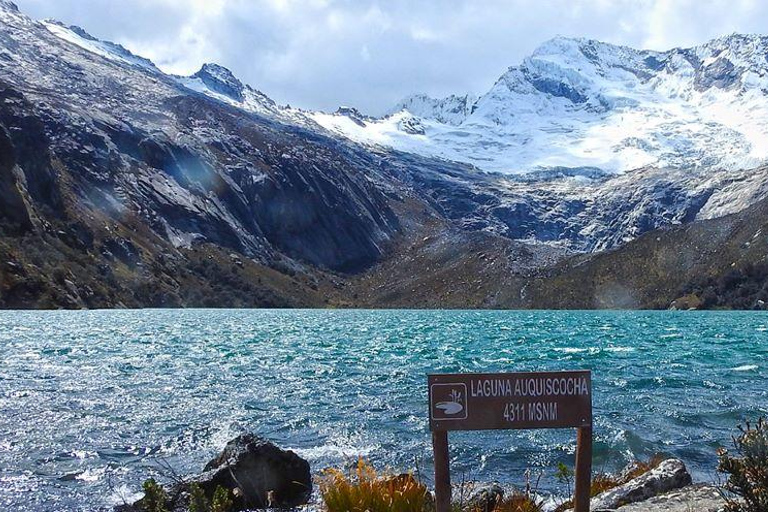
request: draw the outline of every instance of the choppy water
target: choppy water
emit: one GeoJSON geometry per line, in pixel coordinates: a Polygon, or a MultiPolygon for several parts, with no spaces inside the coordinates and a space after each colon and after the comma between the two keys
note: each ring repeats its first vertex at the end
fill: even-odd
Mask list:
{"type": "MultiPolygon", "coordinates": [[[[431,472],[431,449],[427,421],[425,374],[429,372],[518,371],[553,369],[593,369],[596,468],[612,469],[631,457],[647,457],[660,450],[683,458],[701,479],[714,476],[715,449],[728,441],[738,421],[768,413],[768,315],[758,313],[358,311],[155,311],[41,312],[0,312],[0,510],[97,510],[138,489],[142,481],[167,465],[182,474],[197,471],[230,438],[245,430],[262,434],[310,459],[315,470],[361,455],[382,466],[431,472]]],[[[555,490],[552,466],[573,460],[574,434],[570,431],[505,431],[486,433],[452,433],[453,473],[466,472],[476,479],[522,483],[525,468],[543,468],[543,487],[555,490]]]]}

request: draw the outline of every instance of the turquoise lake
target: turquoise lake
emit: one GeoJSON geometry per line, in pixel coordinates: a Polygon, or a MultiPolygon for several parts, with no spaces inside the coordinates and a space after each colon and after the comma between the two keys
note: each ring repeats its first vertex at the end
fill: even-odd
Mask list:
{"type": "MultiPolygon", "coordinates": [[[[595,441],[594,467],[611,471],[634,457],[646,458],[660,451],[683,458],[697,479],[715,479],[716,448],[728,444],[738,422],[768,414],[768,314],[748,312],[563,312],[207,310],[148,310],[73,312],[0,312],[0,510],[97,510],[119,502],[121,494],[132,498],[145,478],[162,475],[166,466],[181,474],[196,472],[231,438],[245,431],[257,433],[309,459],[315,472],[329,465],[342,465],[363,455],[378,467],[403,470],[416,468],[431,478],[431,448],[427,417],[426,373],[590,369],[593,373],[595,441]]],[[[457,479],[463,473],[475,479],[523,484],[525,469],[543,472],[542,490],[558,492],[558,485],[552,476],[556,462],[572,463],[576,435],[570,430],[451,433],[452,469],[457,479]]]]}

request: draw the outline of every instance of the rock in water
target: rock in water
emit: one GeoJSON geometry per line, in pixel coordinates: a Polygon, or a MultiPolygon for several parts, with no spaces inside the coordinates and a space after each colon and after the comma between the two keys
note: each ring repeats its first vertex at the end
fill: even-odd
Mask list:
{"type": "Polygon", "coordinates": [[[235,494],[238,503],[235,504],[237,509],[256,508],[291,508],[307,503],[311,497],[312,483],[309,463],[291,451],[283,450],[263,438],[250,434],[246,434],[238,437],[228,443],[221,454],[207,464],[202,475],[194,479],[208,493],[213,493],[218,485],[231,490],[239,489],[235,494]]]}
{"type": "Polygon", "coordinates": [[[640,502],[661,494],[690,485],[692,480],[684,463],[678,459],[667,459],[653,469],[634,479],[620,486],[602,493],[591,500],[590,510],[611,510],[632,503],[640,502]]]}

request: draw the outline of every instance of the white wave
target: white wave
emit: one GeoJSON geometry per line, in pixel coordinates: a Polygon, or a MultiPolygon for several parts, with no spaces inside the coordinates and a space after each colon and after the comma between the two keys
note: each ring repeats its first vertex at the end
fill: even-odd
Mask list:
{"type": "Polygon", "coordinates": [[[321,446],[306,448],[290,448],[300,456],[310,460],[322,459],[323,458],[346,459],[368,456],[378,449],[379,445],[358,446],[350,445],[327,444],[321,446]]]}
{"type": "Polygon", "coordinates": [[[106,467],[101,467],[99,468],[91,468],[87,469],[75,477],[77,481],[78,480],[86,482],[94,482],[98,481],[105,475],[106,471],[106,467]]]}
{"type": "Polygon", "coordinates": [[[145,496],[143,492],[136,492],[135,489],[124,484],[115,488],[111,494],[105,497],[105,504],[111,507],[132,503],[134,503],[145,496]]]}
{"type": "Polygon", "coordinates": [[[558,348],[554,350],[561,352],[568,354],[571,354],[587,352],[590,349],[588,348],[567,347],[563,348],[558,348]]]}
{"type": "Polygon", "coordinates": [[[732,371],[741,372],[753,371],[759,369],[758,365],[750,364],[752,365],[744,365],[732,368],[731,369],[732,371]]]}

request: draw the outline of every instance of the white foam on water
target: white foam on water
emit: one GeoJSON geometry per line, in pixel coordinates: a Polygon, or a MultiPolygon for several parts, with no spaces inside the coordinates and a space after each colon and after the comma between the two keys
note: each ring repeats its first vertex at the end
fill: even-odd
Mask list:
{"type": "Polygon", "coordinates": [[[100,468],[91,468],[87,469],[75,477],[77,481],[78,480],[86,482],[95,482],[101,479],[105,475],[106,471],[106,467],[102,467],[100,468]]]}
{"type": "Polygon", "coordinates": [[[587,352],[590,349],[588,348],[567,347],[563,348],[558,348],[554,350],[561,352],[568,354],[571,354],[587,352]]]}
{"type": "Polygon", "coordinates": [[[106,505],[110,507],[113,507],[121,505],[134,503],[144,497],[144,492],[136,492],[135,489],[124,484],[115,488],[112,493],[106,496],[104,500],[106,505]]]}
{"type": "Polygon", "coordinates": [[[336,444],[329,444],[308,448],[288,448],[300,456],[310,460],[326,458],[349,459],[368,456],[378,449],[379,445],[358,446],[350,445],[343,446],[336,444]]]}
{"type": "Polygon", "coordinates": [[[739,372],[745,372],[757,370],[759,368],[758,365],[750,364],[752,365],[744,365],[732,368],[731,369],[732,371],[739,372]]]}

